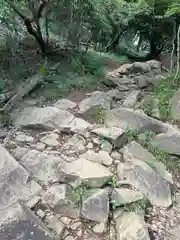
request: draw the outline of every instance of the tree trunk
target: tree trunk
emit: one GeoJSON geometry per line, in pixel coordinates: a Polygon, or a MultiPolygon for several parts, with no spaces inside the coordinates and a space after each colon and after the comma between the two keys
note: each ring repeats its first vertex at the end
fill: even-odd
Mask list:
{"type": "Polygon", "coordinates": [[[143,39],[142,38],[140,34],[139,39],[137,46],[136,51],[139,52],[141,48],[141,44],[143,39]]]}
{"type": "Polygon", "coordinates": [[[146,56],[146,60],[157,59],[159,58],[162,51],[164,47],[164,44],[162,44],[158,42],[156,42],[156,41],[153,37],[150,41],[150,51],[148,55],[146,56]]]}
{"type": "Polygon", "coordinates": [[[37,26],[37,30],[34,30],[31,22],[29,21],[31,20],[26,19],[24,22],[25,25],[27,29],[28,33],[34,37],[38,43],[41,49],[42,53],[45,53],[47,49],[47,45],[42,36],[42,34],[40,29],[41,28],[37,26]]]}

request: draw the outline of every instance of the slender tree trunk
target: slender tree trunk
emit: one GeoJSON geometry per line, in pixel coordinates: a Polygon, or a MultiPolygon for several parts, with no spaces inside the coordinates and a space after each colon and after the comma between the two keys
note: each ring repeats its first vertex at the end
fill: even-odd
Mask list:
{"type": "Polygon", "coordinates": [[[138,53],[140,51],[141,45],[143,38],[142,40],[141,34],[139,38],[139,39],[136,50],[138,53]]]}

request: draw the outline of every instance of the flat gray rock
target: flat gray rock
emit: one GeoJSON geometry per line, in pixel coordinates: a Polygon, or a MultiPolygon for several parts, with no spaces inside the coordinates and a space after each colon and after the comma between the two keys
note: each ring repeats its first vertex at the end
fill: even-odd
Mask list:
{"type": "Polygon", "coordinates": [[[9,209],[8,211],[14,211],[8,214],[12,215],[11,216],[11,218],[3,222],[0,222],[0,239],[3,240],[55,240],[56,238],[57,237],[53,236],[44,224],[23,204],[17,204],[16,206],[13,210],[9,209]]]}
{"type": "Polygon", "coordinates": [[[85,159],[79,159],[71,163],[63,162],[61,163],[58,168],[59,172],[59,176],[61,181],[69,181],[73,182],[76,180],[79,184],[83,183],[89,185],[87,186],[96,187],[100,187],[102,186],[111,179],[112,175],[108,168],[105,167],[98,163],[92,162],[85,159]]]}
{"type": "Polygon", "coordinates": [[[90,97],[85,99],[79,104],[79,109],[80,107],[79,113],[84,113],[88,111],[93,108],[97,108],[110,109],[111,104],[111,100],[106,93],[104,93],[100,91],[96,91],[92,93],[90,97]]]}
{"type": "Polygon", "coordinates": [[[171,183],[173,183],[172,175],[168,172],[165,165],[161,162],[157,160],[156,159],[150,152],[141,146],[141,145],[134,141],[132,141],[132,142],[125,146],[122,151],[123,151],[124,157],[125,159],[129,159],[128,160],[133,158],[141,160],[145,162],[157,172],[160,176],[166,180],[171,183]]]}
{"type": "Polygon", "coordinates": [[[144,221],[144,217],[143,215],[139,215],[134,212],[124,212],[120,217],[116,219],[116,226],[117,236],[117,240],[150,240],[147,227],[144,221]]]}
{"type": "Polygon", "coordinates": [[[166,134],[162,134],[155,136],[152,140],[152,144],[156,147],[166,152],[167,153],[175,155],[180,155],[180,135],[178,134],[172,134],[164,133],[166,134]]]}
{"type": "Polygon", "coordinates": [[[21,147],[16,147],[18,148],[14,149],[12,153],[13,155],[16,159],[16,160],[20,160],[29,150],[29,148],[21,147]]]}
{"type": "Polygon", "coordinates": [[[40,152],[36,150],[31,150],[27,152],[27,154],[23,157],[21,158],[20,162],[36,179],[46,185],[47,185],[52,182],[58,181],[59,177],[58,176],[57,169],[58,165],[62,160],[60,157],[52,155],[48,155],[48,154],[40,152]]]}
{"type": "Polygon", "coordinates": [[[78,133],[80,134],[85,132],[92,128],[92,125],[88,122],[83,119],[79,118],[76,118],[69,124],[71,132],[78,133]]]}
{"type": "Polygon", "coordinates": [[[112,144],[118,147],[121,147],[124,142],[125,138],[125,130],[120,128],[115,127],[105,128],[107,127],[102,127],[100,128],[96,128],[92,130],[92,132],[111,141],[112,144]]]}
{"type": "Polygon", "coordinates": [[[55,184],[48,188],[42,197],[42,202],[49,205],[48,206],[57,214],[61,214],[59,215],[73,218],[78,218],[79,216],[79,210],[77,204],[77,193],[73,192],[71,187],[65,184],[55,184]]]}
{"type": "Polygon", "coordinates": [[[180,90],[178,90],[171,99],[170,101],[171,109],[171,117],[174,121],[175,120],[179,121],[180,119],[180,90]]]}
{"type": "Polygon", "coordinates": [[[140,97],[141,91],[139,90],[134,90],[130,92],[123,102],[122,106],[126,108],[133,108],[139,99],[140,97]]]}
{"type": "Polygon", "coordinates": [[[98,189],[97,191],[93,190],[88,193],[90,196],[84,201],[83,202],[81,212],[81,214],[83,217],[93,221],[101,222],[105,222],[107,220],[109,213],[109,202],[108,193],[108,189],[98,189]]]}
{"type": "Polygon", "coordinates": [[[46,144],[46,145],[54,147],[60,145],[58,141],[59,137],[59,135],[55,133],[51,133],[47,135],[46,135],[40,139],[40,141],[46,144]]]}
{"type": "Polygon", "coordinates": [[[0,210],[7,208],[18,200],[20,199],[27,200],[33,196],[41,192],[41,188],[34,180],[30,180],[30,176],[29,172],[21,166],[5,148],[1,145],[0,146],[0,197],[0,210]]]}
{"type": "Polygon", "coordinates": [[[98,152],[96,152],[93,150],[88,150],[88,151],[81,155],[80,154],[80,158],[89,160],[90,161],[98,163],[106,166],[110,166],[112,164],[113,160],[112,158],[107,151],[102,150],[98,152]]]}
{"type": "Polygon", "coordinates": [[[73,109],[78,105],[76,103],[68,99],[60,99],[62,100],[58,100],[54,105],[54,107],[58,108],[62,110],[66,110],[73,109]]]}
{"type": "Polygon", "coordinates": [[[139,191],[137,191],[125,188],[115,188],[112,194],[112,197],[111,198],[113,202],[115,205],[116,206],[120,206],[134,202],[140,200],[144,198],[144,195],[139,191]]]}
{"type": "Polygon", "coordinates": [[[12,116],[13,125],[15,126],[32,127],[38,127],[50,129],[61,127],[61,125],[67,125],[71,123],[73,121],[74,117],[72,114],[65,110],[61,110],[57,108],[53,107],[46,107],[42,108],[36,107],[27,107],[29,108],[25,108],[22,112],[14,113],[12,116]]]}
{"type": "Polygon", "coordinates": [[[104,122],[105,122],[106,127],[118,127],[125,130],[128,128],[139,132],[143,132],[147,130],[150,131],[150,130],[156,133],[162,133],[167,131],[167,127],[161,122],[157,120],[147,116],[147,115],[139,111],[135,111],[131,109],[123,108],[114,108],[114,109],[106,111],[105,118],[104,122]]]}
{"type": "Polygon", "coordinates": [[[121,100],[125,97],[125,93],[120,91],[117,89],[111,89],[113,90],[109,90],[106,94],[113,100],[121,100]]]}
{"type": "Polygon", "coordinates": [[[165,180],[154,170],[146,163],[138,159],[132,157],[130,161],[127,159],[125,163],[119,163],[117,168],[117,172],[118,176],[124,184],[129,184],[139,190],[149,199],[152,204],[157,206],[164,207],[169,207],[172,203],[171,194],[171,190],[168,182],[165,180]]]}

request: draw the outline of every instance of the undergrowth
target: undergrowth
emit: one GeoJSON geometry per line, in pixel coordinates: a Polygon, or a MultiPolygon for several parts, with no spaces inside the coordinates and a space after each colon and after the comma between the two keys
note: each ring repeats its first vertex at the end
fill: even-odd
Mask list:
{"type": "Polygon", "coordinates": [[[77,54],[72,55],[69,59],[62,60],[59,66],[56,70],[51,70],[46,73],[45,80],[44,88],[43,92],[45,93],[45,97],[49,98],[63,96],[67,94],[73,90],[92,90],[97,89],[100,85],[106,74],[106,71],[114,65],[114,69],[115,68],[120,65],[123,61],[127,61],[126,57],[120,56],[122,55],[117,56],[112,54],[103,53],[99,53],[94,51],[88,51],[85,55],[77,54]]]}
{"type": "Polygon", "coordinates": [[[159,101],[159,106],[161,117],[164,120],[169,120],[171,116],[170,115],[171,107],[169,102],[174,93],[179,89],[180,85],[180,76],[178,76],[175,80],[174,77],[174,73],[173,73],[169,75],[164,79],[162,80],[156,85],[155,86],[153,90],[155,96],[159,101]]]}
{"type": "MultiPolygon", "coordinates": [[[[127,127],[126,134],[128,141],[129,142],[133,141],[133,140],[137,142],[143,147],[149,151],[156,159],[156,160],[161,162],[165,164],[167,168],[171,170],[175,170],[180,169],[180,160],[178,157],[170,155],[163,150],[164,149],[159,149],[159,148],[153,145],[153,137],[156,135],[151,131],[145,131],[144,133],[140,134],[137,132],[128,128],[127,127]]],[[[153,168],[154,164],[149,162],[147,163],[153,168]]]]}

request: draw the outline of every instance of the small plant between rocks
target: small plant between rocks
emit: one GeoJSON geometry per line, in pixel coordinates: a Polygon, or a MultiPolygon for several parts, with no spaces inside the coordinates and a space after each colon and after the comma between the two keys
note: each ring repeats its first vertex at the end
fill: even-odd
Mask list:
{"type": "Polygon", "coordinates": [[[162,80],[157,84],[155,86],[153,90],[154,93],[156,97],[159,101],[159,107],[162,120],[169,120],[170,118],[170,114],[171,106],[169,102],[174,93],[179,89],[180,85],[180,78],[178,75],[175,79],[175,73],[170,73],[166,78],[162,80]]]}

